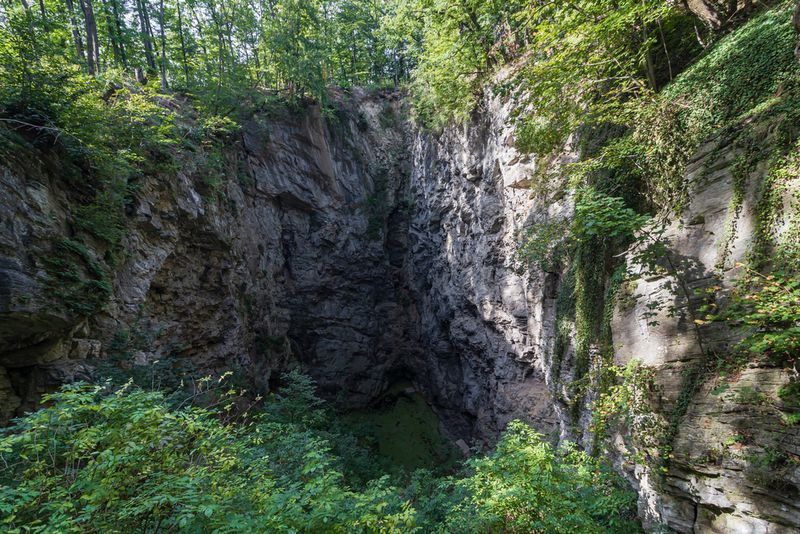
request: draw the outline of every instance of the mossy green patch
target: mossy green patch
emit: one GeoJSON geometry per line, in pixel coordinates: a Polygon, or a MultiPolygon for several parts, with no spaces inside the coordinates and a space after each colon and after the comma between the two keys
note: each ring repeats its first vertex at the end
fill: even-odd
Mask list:
{"type": "Polygon", "coordinates": [[[103,266],[97,259],[92,251],[80,242],[65,238],[57,238],[53,244],[51,254],[43,258],[42,261],[47,277],[44,284],[56,302],[72,313],[88,317],[102,309],[112,292],[111,283],[103,266]]]}
{"type": "Polygon", "coordinates": [[[418,392],[412,392],[408,383],[398,383],[387,392],[380,407],[351,413],[344,417],[346,424],[358,429],[357,434],[371,438],[377,453],[392,464],[401,466],[408,470],[412,470],[420,468],[437,469],[453,465],[459,458],[458,450],[439,432],[439,418],[418,392]]]}

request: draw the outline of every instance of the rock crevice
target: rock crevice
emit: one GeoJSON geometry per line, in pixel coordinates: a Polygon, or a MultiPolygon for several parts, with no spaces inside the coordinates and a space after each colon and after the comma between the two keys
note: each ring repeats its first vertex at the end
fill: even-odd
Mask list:
{"type": "MultiPolygon", "coordinates": [[[[245,170],[243,177],[229,177],[215,190],[209,190],[192,155],[181,155],[181,169],[174,177],[145,177],[129,210],[121,257],[109,270],[113,294],[102,312],[86,319],[63,305],[48,286],[46,263],[59,237],[85,243],[101,257],[102,248],[76,226],[70,211],[70,189],[47,150],[30,149],[25,164],[0,163],[0,418],[5,419],[34,407],[38,396],[64,382],[92,376],[92,361],[122,349],[130,364],[145,365],[172,357],[200,371],[240,368],[258,388],[269,389],[279,371],[298,361],[316,380],[323,393],[351,408],[365,407],[396,383],[411,381],[438,413],[447,434],[455,441],[489,445],[510,420],[521,418],[553,440],[585,439],[590,413],[575,418],[555,383],[574,374],[574,349],[567,345],[556,359],[556,303],[565,286],[565,273],[519,268],[514,255],[526,229],[537,222],[569,219],[572,213],[570,193],[555,199],[534,191],[538,163],[514,148],[513,104],[486,97],[484,110],[467,125],[435,135],[414,130],[405,118],[405,101],[397,94],[376,96],[357,91],[351,96],[337,95],[338,119],[326,120],[318,108],[264,123],[254,117],[230,148],[245,170]]],[[[774,492],[770,481],[748,470],[745,454],[714,454],[731,436],[740,435],[796,459],[800,434],[769,415],[711,393],[711,382],[698,385],[674,439],[677,454],[665,476],[626,460],[626,436],[614,436],[610,450],[640,495],[640,510],[648,529],[662,523],[679,532],[787,532],[800,527],[800,510],[791,491],[800,485],[798,469],[786,467],[780,477],[786,491],[774,492]]],[[[687,170],[693,196],[683,220],[668,229],[674,253],[698,266],[688,282],[691,290],[719,282],[711,273],[729,267],[746,253],[753,232],[745,205],[735,238],[720,252],[733,186],[733,154],[724,147],[702,147],[687,170]]],[[[640,320],[648,301],[662,297],[663,280],[639,280],[632,305],[618,307],[612,319],[616,364],[638,359],[655,372],[654,410],[666,415],[680,394],[686,370],[702,356],[685,312],[659,317],[657,327],[640,320]]],[[[732,383],[732,391],[754,388],[771,395],[789,379],[785,370],[751,365],[732,383]]],[[[709,338],[712,347],[725,347],[732,334],[723,328],[709,338]]],[[[552,165],[576,160],[578,154],[568,149],[552,165]]]]}

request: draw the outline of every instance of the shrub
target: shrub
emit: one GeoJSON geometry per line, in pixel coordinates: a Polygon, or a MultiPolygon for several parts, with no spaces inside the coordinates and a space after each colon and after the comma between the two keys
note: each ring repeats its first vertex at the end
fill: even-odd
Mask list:
{"type": "Polygon", "coordinates": [[[511,423],[492,455],[472,460],[468,464],[475,474],[457,483],[470,495],[455,508],[455,514],[448,518],[449,525],[471,525],[471,531],[486,532],[598,533],[603,532],[639,532],[640,528],[635,519],[635,494],[625,489],[621,479],[604,468],[600,462],[570,445],[555,449],[527,425],[517,421],[511,423]]]}
{"type": "Polygon", "coordinates": [[[20,420],[0,437],[0,451],[4,466],[0,473],[0,520],[7,532],[124,532],[169,530],[187,532],[336,532],[371,531],[398,532],[411,526],[411,512],[383,478],[372,483],[362,492],[353,492],[345,485],[326,441],[297,425],[271,421],[263,417],[235,425],[224,416],[232,409],[233,399],[222,395],[218,409],[169,405],[161,393],[126,387],[109,393],[102,386],[71,385],[44,399],[49,406],[20,420]]]}
{"type": "Polygon", "coordinates": [[[257,413],[242,407],[243,399],[221,379],[204,379],[203,395],[171,395],[140,389],[129,383],[121,388],[76,383],[44,398],[46,407],[21,419],[0,435],[0,523],[6,532],[311,532],[315,533],[364,532],[635,532],[635,496],[597,460],[569,446],[555,450],[528,426],[514,421],[491,456],[469,460],[465,478],[439,477],[420,469],[410,476],[404,491],[394,486],[405,477],[377,476],[353,490],[345,465],[358,447],[344,436],[321,429],[335,426],[307,376],[294,372],[283,376],[288,385],[269,398],[257,413]],[[200,398],[206,407],[194,405],[200,398]]]}

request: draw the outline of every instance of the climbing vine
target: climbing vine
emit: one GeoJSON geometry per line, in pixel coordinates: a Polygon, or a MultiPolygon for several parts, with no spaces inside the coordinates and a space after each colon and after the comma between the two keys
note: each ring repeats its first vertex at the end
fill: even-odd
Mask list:
{"type": "MultiPolygon", "coordinates": [[[[628,102],[627,112],[634,118],[629,129],[606,137],[584,152],[580,163],[567,167],[575,193],[575,217],[569,222],[544,222],[526,234],[519,254],[542,266],[563,265],[567,276],[559,300],[567,293],[574,310],[569,314],[558,312],[553,374],[556,391],[565,391],[576,426],[584,409],[591,408],[595,447],[612,432],[627,427],[640,441],[632,443],[635,459],[646,461],[663,472],[668,472],[678,431],[698,390],[713,376],[723,377],[753,358],[766,358],[776,365],[792,368],[800,351],[800,191],[800,146],[797,141],[800,116],[800,72],[794,56],[795,34],[790,22],[792,5],[784,3],[765,11],[709,49],[706,54],[659,93],[628,102]],[[674,305],[667,297],[650,302],[643,317],[651,327],[665,308],[670,316],[684,313],[701,353],[696,361],[684,366],[677,395],[663,416],[653,412],[648,394],[653,384],[653,373],[634,363],[624,367],[614,366],[610,319],[616,305],[634,308],[636,280],[648,276],[663,278],[664,295],[674,294],[674,305]],[[690,201],[690,184],[702,184],[726,167],[730,169],[732,192],[724,234],[719,238],[716,272],[707,287],[695,289],[692,264],[674,255],[664,232],[670,221],[647,219],[647,211],[681,216],[690,201]],[[720,281],[729,272],[731,257],[739,258],[737,235],[749,215],[755,223],[748,258],[732,273],[739,279],[732,291],[726,291],[720,281]],[[741,343],[726,350],[704,340],[707,324],[720,320],[741,333],[741,343]],[[561,360],[571,342],[575,350],[572,381],[565,389],[561,360]],[[585,193],[587,184],[603,198],[585,193]]],[[[800,423],[800,388],[793,378],[769,404],[785,424],[800,423]]],[[[703,224],[703,214],[688,224],[703,224]]]]}

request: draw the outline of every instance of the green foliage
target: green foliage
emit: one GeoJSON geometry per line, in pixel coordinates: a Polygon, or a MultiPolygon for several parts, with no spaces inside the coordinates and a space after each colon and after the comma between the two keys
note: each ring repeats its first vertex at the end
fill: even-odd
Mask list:
{"type": "Polygon", "coordinates": [[[739,344],[740,349],[765,357],[776,363],[784,364],[793,362],[800,351],[800,284],[795,271],[776,271],[768,275],[764,275],[741,264],[740,268],[745,268],[745,276],[740,279],[729,306],[718,315],[710,315],[707,320],[721,320],[741,325],[748,332],[739,344]]]}
{"type": "Polygon", "coordinates": [[[520,96],[532,111],[520,117],[522,124],[516,144],[523,151],[546,154],[561,146],[568,136],[579,127],[625,121],[624,107],[625,101],[647,95],[658,88],[660,80],[657,73],[659,48],[665,47],[663,27],[680,15],[673,5],[658,0],[610,2],[603,0],[586,0],[578,2],[533,4],[519,15],[530,21],[532,34],[527,45],[532,54],[509,83],[519,87],[520,96]]]}
{"type": "MultiPolygon", "coordinates": [[[[109,72],[107,78],[88,77],[78,72],[59,73],[48,71],[35,93],[23,100],[21,95],[0,94],[0,116],[4,126],[25,136],[20,142],[40,148],[42,154],[55,153],[61,167],[69,172],[58,173],[75,193],[70,206],[75,225],[111,249],[118,245],[124,233],[124,208],[131,195],[131,183],[143,172],[159,172],[171,158],[170,148],[177,142],[178,134],[173,123],[174,115],[148,88],[136,89],[120,85],[114,72],[109,72]]],[[[53,169],[54,173],[63,169],[53,169]]]]}
{"type": "Polygon", "coordinates": [[[78,227],[109,245],[116,246],[121,240],[124,234],[124,209],[127,193],[126,183],[122,180],[113,179],[100,190],[96,192],[93,201],[88,204],[80,204],[73,207],[76,223],[78,227]]]}
{"type": "Polygon", "coordinates": [[[228,416],[236,399],[226,396],[220,397],[220,408],[170,407],[161,393],[125,388],[107,394],[100,386],[72,385],[45,399],[51,406],[24,418],[4,433],[0,445],[5,468],[0,472],[0,506],[6,531],[125,532],[144,530],[270,532],[342,532],[365,531],[399,532],[412,526],[411,509],[381,480],[374,481],[361,493],[346,488],[325,440],[295,423],[271,420],[268,416],[246,417],[237,425],[228,416]]]}
{"type": "MultiPolygon", "coordinates": [[[[652,250],[652,235],[642,231],[649,220],[648,216],[639,214],[628,206],[624,199],[603,193],[598,187],[609,188],[603,180],[597,180],[598,186],[585,187],[575,192],[575,213],[570,222],[559,221],[542,223],[529,229],[515,256],[519,265],[525,268],[535,262],[545,270],[557,270],[561,262],[568,262],[570,284],[574,281],[569,297],[571,312],[567,318],[561,312],[557,324],[559,330],[554,351],[554,372],[559,373],[560,358],[570,338],[574,336],[575,351],[573,377],[566,394],[574,421],[578,421],[590,383],[600,377],[588,375],[595,355],[604,361],[595,362],[601,371],[606,369],[604,360],[613,359],[610,328],[611,314],[615,302],[614,295],[626,275],[623,268],[612,284],[606,282],[615,267],[611,252],[634,242],[648,253],[652,250]]],[[[562,300],[568,296],[564,294],[558,296],[562,300]]],[[[561,381],[556,377],[555,384],[561,381]]]]}
{"type": "Polygon", "coordinates": [[[422,469],[411,474],[404,488],[397,488],[386,475],[367,481],[354,481],[348,462],[369,460],[351,439],[323,428],[337,425],[314,392],[313,382],[296,371],[282,376],[286,385],[257,408],[225,383],[226,377],[200,379],[203,396],[194,393],[175,396],[139,388],[129,383],[121,387],[75,384],[45,398],[45,407],[20,419],[0,434],[0,523],[7,532],[131,532],[135,531],[218,532],[461,532],[640,532],[635,518],[635,494],[625,489],[621,480],[594,459],[569,446],[555,450],[523,423],[513,422],[491,456],[469,460],[464,478],[438,477],[422,469]]]}
{"type": "MultiPolygon", "coordinates": [[[[544,151],[557,147],[564,135],[576,131],[576,124],[601,120],[630,127],[626,133],[603,137],[593,146],[583,146],[583,161],[566,169],[576,190],[575,214],[566,239],[550,225],[537,227],[527,235],[519,254],[543,265],[551,263],[558,244],[560,260],[575,278],[574,375],[567,397],[578,419],[586,390],[593,387],[598,397],[593,407],[595,436],[602,436],[620,422],[646,431],[633,431],[651,438],[634,445],[660,457],[665,471],[671,456],[671,442],[695,392],[711,373],[748,361],[743,352],[790,368],[798,354],[796,304],[800,299],[792,284],[797,272],[796,136],[798,66],[794,56],[795,34],[791,27],[789,3],[781,3],[717,42],[698,61],[658,93],[627,94],[610,107],[612,115],[592,115],[592,104],[586,102],[575,124],[538,116],[527,119],[535,127],[530,136],[542,136],[534,144],[544,151]],[[716,146],[732,146],[738,155],[734,165],[734,196],[730,209],[731,224],[723,241],[720,264],[725,263],[728,242],[732,242],[750,176],[759,164],[768,163],[770,170],[758,193],[755,249],[751,262],[767,275],[751,272],[733,293],[732,305],[720,315],[714,297],[701,310],[687,309],[700,345],[704,346],[700,328],[715,317],[743,327],[744,340],[731,355],[715,354],[686,370],[678,400],[667,420],[660,420],[649,410],[633,373],[609,368],[606,351],[614,352],[601,320],[613,308],[614,262],[609,260],[627,248],[637,269],[636,275],[668,275],[676,281],[670,286],[689,302],[692,298],[684,280],[688,266],[672,257],[658,227],[631,208],[643,206],[680,212],[687,198],[686,163],[702,143],[715,135],[716,146]]],[[[666,303],[653,301],[647,315],[649,321],[666,303]]],[[[598,139],[597,129],[577,129],[584,138],[598,139]]],[[[781,414],[787,424],[795,422],[794,408],[788,408],[781,414]]],[[[716,163],[713,146],[707,160],[716,163]]],[[[715,286],[708,290],[715,294],[722,288],[715,286]]],[[[558,354],[567,341],[559,341],[558,354]]]]}
{"type": "Polygon", "coordinates": [[[794,56],[795,37],[791,22],[791,3],[785,2],[758,16],[708,49],[706,54],[679,76],[656,97],[640,102],[630,102],[633,131],[619,148],[625,158],[635,162],[636,171],[646,183],[648,196],[659,206],[674,206],[677,213],[684,204],[687,194],[683,171],[689,158],[713,132],[737,127],[744,119],[760,113],[781,111],[781,101],[788,99],[793,91],[790,81],[797,76],[799,69],[794,56]]]}
{"type": "Polygon", "coordinates": [[[515,250],[515,261],[522,267],[536,263],[541,269],[547,271],[553,270],[558,263],[559,257],[559,246],[568,234],[568,224],[564,221],[548,221],[531,226],[526,230],[521,241],[521,245],[515,250]]]}
{"type": "Polygon", "coordinates": [[[352,0],[278,0],[270,3],[262,0],[165,0],[158,2],[131,0],[107,0],[101,3],[86,2],[75,5],[54,0],[41,0],[37,6],[17,2],[3,6],[4,16],[0,21],[0,77],[6,85],[1,92],[17,101],[47,103],[43,90],[46,85],[67,81],[77,75],[106,76],[115,71],[141,80],[164,93],[171,87],[198,97],[211,114],[238,108],[246,103],[258,105],[261,97],[254,89],[278,91],[297,102],[307,95],[324,101],[327,84],[335,83],[339,85],[397,83],[408,76],[408,64],[404,60],[404,41],[393,32],[380,26],[388,6],[378,1],[357,2],[352,0]]]}
{"type": "Polygon", "coordinates": [[[745,457],[747,464],[745,474],[750,481],[765,487],[778,491],[785,491],[793,489],[793,485],[789,482],[792,472],[797,469],[800,462],[794,457],[782,451],[771,448],[767,448],[758,454],[750,454],[745,457]]]}
{"type": "Polygon", "coordinates": [[[238,128],[238,119],[278,107],[304,107],[309,97],[325,103],[329,84],[395,84],[408,77],[408,64],[404,62],[401,42],[379,28],[387,7],[379,1],[323,0],[239,0],[222,2],[218,0],[116,0],[69,2],[42,0],[36,5],[22,1],[3,4],[0,24],[0,153],[13,161],[14,143],[53,151],[70,172],[63,176],[78,193],[70,199],[73,222],[77,229],[93,236],[105,250],[114,250],[124,235],[124,207],[129,204],[142,175],[173,177],[181,164],[181,151],[198,142],[204,150],[198,166],[203,195],[213,198],[221,195],[225,177],[244,174],[238,162],[230,161],[224,150],[238,128]],[[181,91],[177,97],[169,88],[181,91]]]}
{"type": "Polygon", "coordinates": [[[516,0],[503,2],[485,2],[477,0],[417,0],[412,2],[399,2],[394,17],[402,17],[403,21],[393,23],[406,29],[406,41],[417,41],[416,67],[413,73],[412,91],[417,119],[422,124],[433,127],[440,127],[453,120],[463,121],[474,109],[481,86],[492,67],[510,59],[517,47],[510,42],[521,27],[515,17],[524,4],[516,0]],[[499,31],[504,35],[497,40],[499,31]]]}
{"type": "Polygon", "coordinates": [[[788,405],[792,407],[800,408],[800,381],[794,380],[779,388],[778,393],[779,398],[788,405]]]}
{"type": "Polygon", "coordinates": [[[53,244],[52,251],[42,259],[47,276],[45,283],[52,295],[69,311],[85,316],[89,316],[99,311],[113,292],[105,270],[90,250],[80,242],[64,238],[57,238],[53,244]]]}
{"type": "Polygon", "coordinates": [[[324,421],[325,415],[321,408],[323,401],[317,397],[315,385],[309,376],[302,374],[298,369],[294,369],[283,375],[286,385],[273,396],[270,403],[271,411],[271,416],[282,422],[304,426],[314,427],[324,421]]]}
{"type": "Polygon", "coordinates": [[[502,65],[513,62],[513,68],[501,75],[495,90],[504,94],[513,94],[519,101],[519,123],[516,134],[518,148],[542,154],[552,151],[579,125],[618,122],[625,100],[651,93],[672,77],[672,71],[685,63],[685,56],[697,53],[697,44],[689,38],[691,22],[671,4],[656,0],[611,2],[604,0],[581,0],[577,2],[491,2],[440,0],[417,0],[412,2],[392,2],[384,26],[408,46],[409,56],[416,62],[412,85],[416,116],[422,124],[439,128],[450,121],[464,121],[475,108],[485,85],[492,85],[493,77],[502,65]]]}
{"type": "Polygon", "coordinates": [[[632,359],[625,367],[612,366],[608,371],[612,379],[611,384],[599,392],[593,403],[591,431],[600,438],[608,437],[611,430],[623,426],[631,430],[629,434],[633,441],[634,449],[641,456],[645,450],[657,448],[665,431],[663,420],[651,410],[649,394],[654,380],[653,370],[632,359]]]}
{"type": "Polygon", "coordinates": [[[578,192],[578,200],[575,205],[575,213],[573,227],[573,236],[579,240],[586,240],[597,236],[613,239],[619,237],[631,237],[646,224],[649,219],[647,215],[641,215],[626,206],[624,199],[605,195],[592,188],[588,188],[578,192]]]}
{"type": "Polygon", "coordinates": [[[639,214],[627,206],[623,198],[609,196],[592,187],[587,187],[576,192],[575,213],[570,225],[562,221],[549,221],[533,226],[527,230],[521,244],[516,251],[516,258],[526,263],[534,262],[543,265],[550,265],[555,258],[557,247],[564,245],[571,249],[574,255],[574,248],[590,243],[594,239],[631,239],[650,220],[648,216],[639,214]]]}
{"type": "Polygon", "coordinates": [[[379,407],[352,412],[342,417],[343,429],[352,434],[362,442],[370,445],[373,452],[372,461],[382,461],[388,473],[398,472],[398,468],[410,471],[420,468],[428,469],[437,474],[446,473],[452,470],[458,457],[457,449],[439,433],[439,421],[435,414],[418,393],[409,394],[401,390],[411,385],[401,382],[387,392],[379,407]]]}
{"type": "Polygon", "coordinates": [[[599,532],[620,533],[641,531],[635,519],[635,495],[624,488],[624,483],[615,475],[606,470],[593,458],[568,445],[556,451],[538,434],[519,421],[511,423],[492,454],[487,457],[470,460],[467,465],[475,473],[457,484],[470,495],[467,500],[456,506],[457,514],[449,521],[455,530],[473,532],[545,532],[550,533],[599,532]]]}

